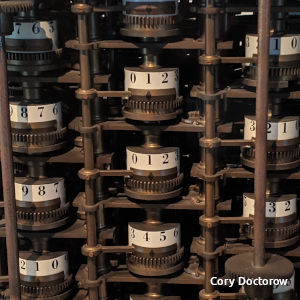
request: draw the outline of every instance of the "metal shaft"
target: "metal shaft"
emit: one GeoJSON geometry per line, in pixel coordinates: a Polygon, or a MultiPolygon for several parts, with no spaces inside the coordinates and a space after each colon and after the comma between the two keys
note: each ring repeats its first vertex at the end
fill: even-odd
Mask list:
{"type": "Polygon", "coordinates": [[[255,172],[254,176],[255,184],[255,204],[254,227],[254,265],[261,268],[265,263],[265,210],[266,188],[266,177],[267,173],[266,169],[267,159],[267,125],[268,103],[268,86],[269,64],[269,47],[270,25],[270,0],[260,0],[258,7],[258,55],[257,78],[256,116],[256,134],[255,157],[255,172]]]}
{"type": "MultiPolygon", "coordinates": [[[[81,85],[81,89],[88,90],[92,88],[91,82],[90,67],[89,54],[88,50],[80,50],[80,63],[81,85]]],[[[94,159],[93,138],[93,134],[85,134],[83,139],[84,145],[84,167],[86,170],[90,170],[94,169],[94,159]]],[[[87,221],[87,246],[93,247],[97,245],[97,234],[96,213],[87,213],[86,219],[87,221]]],[[[87,16],[84,14],[78,14],[78,27],[79,43],[85,44],[88,42],[87,21],[87,16]]],[[[83,126],[88,127],[92,125],[91,101],[82,101],[82,122],[83,126]]],[[[86,180],[85,183],[86,205],[94,205],[95,203],[94,180],[86,180]]],[[[97,280],[97,272],[96,257],[87,257],[88,273],[88,280],[97,280]]],[[[98,300],[98,288],[89,288],[89,300],[98,300]]]]}
{"type": "Polygon", "coordinates": [[[1,155],[1,160],[3,191],[6,228],[6,236],[7,258],[9,280],[10,298],[12,300],[20,299],[20,289],[19,266],[19,259],[17,233],[16,210],[13,164],[11,133],[10,118],[7,85],[7,70],[5,50],[5,40],[3,36],[0,36],[0,68],[1,72],[0,81],[0,125],[1,131],[0,135],[1,155]]]}
{"type": "MultiPolygon", "coordinates": [[[[215,55],[215,39],[214,35],[215,29],[215,16],[207,13],[205,21],[205,56],[211,56],[215,55]]],[[[205,139],[212,139],[216,136],[215,129],[215,101],[207,101],[205,104],[205,139]]],[[[215,213],[215,182],[211,182],[205,181],[205,217],[214,217],[215,213]]],[[[215,92],[215,66],[205,66],[205,91],[207,94],[211,94],[215,92]]],[[[206,293],[210,293],[214,291],[214,287],[211,285],[210,280],[214,272],[214,260],[205,260],[205,283],[204,287],[206,293]]],[[[208,175],[213,175],[215,171],[214,149],[205,148],[205,173],[208,175]]],[[[206,228],[204,233],[205,241],[205,251],[210,252],[214,251],[214,228],[206,228]]],[[[206,0],[206,7],[213,7],[215,1],[211,0],[206,0]]]]}

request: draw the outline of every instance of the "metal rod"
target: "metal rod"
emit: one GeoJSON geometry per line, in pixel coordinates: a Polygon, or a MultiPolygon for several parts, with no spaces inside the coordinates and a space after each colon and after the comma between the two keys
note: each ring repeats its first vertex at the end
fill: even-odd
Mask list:
{"type": "Polygon", "coordinates": [[[16,212],[13,163],[12,149],[11,132],[9,106],[8,100],[7,69],[5,47],[5,40],[3,36],[0,36],[0,68],[1,72],[0,81],[0,124],[1,132],[0,136],[1,154],[2,181],[3,185],[4,208],[6,225],[6,236],[7,258],[9,281],[10,299],[15,300],[20,299],[20,289],[19,266],[19,259],[17,235],[16,212]]]}
{"type": "Polygon", "coordinates": [[[266,178],[267,172],[266,168],[267,160],[267,124],[268,102],[268,93],[269,57],[269,46],[270,24],[270,0],[260,0],[258,6],[258,54],[257,77],[256,117],[256,135],[255,158],[255,171],[254,178],[255,200],[254,231],[254,265],[261,268],[265,263],[265,210],[266,188],[266,178]]]}
{"type": "MultiPolygon", "coordinates": [[[[216,51],[215,30],[215,16],[207,13],[205,21],[205,56],[214,56],[216,51]]],[[[213,139],[216,135],[215,112],[215,101],[207,101],[205,104],[205,139],[213,139]]],[[[214,217],[215,213],[215,182],[211,182],[205,181],[205,217],[214,217]]],[[[215,268],[215,264],[214,260],[204,260],[205,278],[204,288],[206,293],[211,293],[215,291],[214,287],[211,283],[210,280],[214,273],[215,268]]],[[[205,91],[207,94],[211,94],[215,92],[215,66],[205,66],[205,91]]],[[[208,175],[213,175],[215,171],[214,149],[205,148],[205,173],[208,175]]],[[[215,247],[214,234],[214,228],[205,228],[204,234],[205,240],[205,251],[209,252],[213,252],[215,247]]],[[[206,0],[206,7],[214,7],[214,0],[206,0]]]]}
{"type": "MultiPolygon", "coordinates": [[[[81,89],[88,90],[92,88],[90,71],[89,50],[80,50],[80,77],[81,89]]],[[[93,134],[85,134],[83,138],[84,152],[84,167],[86,170],[90,170],[94,169],[94,159],[93,138],[93,134]]],[[[87,230],[87,246],[93,247],[97,245],[97,237],[96,216],[95,212],[90,212],[86,214],[87,230]]],[[[88,22],[86,14],[78,14],[78,29],[79,43],[86,44],[88,41],[88,22]]],[[[89,128],[92,124],[92,120],[91,101],[82,101],[82,125],[89,128]]],[[[94,187],[95,183],[93,180],[86,180],[85,183],[86,205],[95,205],[95,191],[94,187]]],[[[88,273],[88,280],[97,280],[97,262],[95,257],[87,257],[88,273]]],[[[89,300],[98,300],[98,288],[89,288],[89,300]]]]}

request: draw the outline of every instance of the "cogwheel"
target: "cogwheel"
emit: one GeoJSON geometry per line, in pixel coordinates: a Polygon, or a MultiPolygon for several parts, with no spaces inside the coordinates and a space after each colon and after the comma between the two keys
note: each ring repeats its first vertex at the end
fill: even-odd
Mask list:
{"type": "Polygon", "coordinates": [[[175,99],[169,99],[165,96],[162,96],[155,100],[153,102],[152,98],[151,101],[145,101],[145,97],[132,96],[130,100],[128,100],[125,104],[125,108],[130,111],[137,111],[142,113],[153,114],[158,114],[161,112],[172,112],[179,108],[181,105],[182,101],[182,97],[180,97],[174,100],[175,99]]]}
{"type": "Polygon", "coordinates": [[[134,178],[127,179],[126,182],[126,186],[132,189],[144,192],[153,193],[165,193],[173,190],[178,186],[180,185],[183,179],[183,174],[179,174],[181,175],[173,179],[161,181],[146,181],[138,180],[134,178]]]}
{"type": "MultiPolygon", "coordinates": [[[[289,148],[285,151],[268,151],[267,154],[267,164],[279,164],[290,163],[298,161],[300,158],[300,148],[298,145],[297,147],[293,147],[292,149],[289,148]]],[[[254,161],[255,159],[255,147],[243,147],[242,150],[242,157],[248,160],[254,161]]]]}
{"type": "Polygon", "coordinates": [[[50,283],[44,286],[38,285],[27,285],[26,282],[21,282],[21,292],[23,295],[27,295],[31,297],[38,297],[45,298],[57,295],[62,293],[63,292],[68,288],[69,288],[72,282],[72,275],[70,275],[67,279],[62,282],[57,283],[53,284],[50,283]]]}
{"type": "MultiPolygon", "coordinates": [[[[277,66],[279,67],[270,66],[269,69],[269,76],[270,80],[274,80],[279,79],[290,81],[291,80],[295,80],[300,77],[300,67],[298,66],[277,66]]],[[[257,78],[257,70],[256,66],[252,66],[248,68],[246,72],[247,76],[253,78],[257,78]]]]}
{"type": "MultiPolygon", "coordinates": [[[[274,227],[273,228],[271,227],[265,228],[266,242],[273,241],[279,241],[286,240],[294,236],[299,232],[300,223],[299,219],[295,224],[293,224],[283,227],[278,228],[274,227]]],[[[249,238],[253,238],[254,234],[254,228],[252,224],[250,226],[250,224],[246,226],[246,234],[249,238]]]]}
{"type": "Polygon", "coordinates": [[[26,143],[37,146],[45,146],[54,144],[58,143],[62,141],[66,132],[66,128],[64,128],[58,131],[47,132],[29,133],[20,133],[17,131],[13,131],[12,134],[12,140],[13,144],[16,143],[26,143]]]}
{"type": "Polygon", "coordinates": [[[0,13],[15,13],[20,11],[24,11],[29,9],[33,7],[34,3],[34,1],[32,0],[18,0],[16,1],[0,1],[0,13]]]}
{"type": "Polygon", "coordinates": [[[67,215],[68,212],[70,208],[70,204],[68,203],[64,206],[54,210],[39,212],[27,212],[19,210],[16,211],[17,219],[18,221],[27,222],[31,222],[48,223],[53,222],[62,218],[67,215]]]}
{"type": "Polygon", "coordinates": [[[6,58],[7,57],[8,64],[15,64],[15,62],[20,61],[24,62],[28,64],[34,63],[37,62],[40,64],[41,61],[51,61],[56,60],[58,56],[62,53],[62,50],[60,49],[54,52],[54,51],[35,53],[23,53],[15,52],[11,51],[7,46],[6,58]]]}
{"type": "Polygon", "coordinates": [[[166,269],[171,267],[177,264],[181,260],[183,256],[184,248],[182,247],[178,252],[172,255],[157,258],[155,257],[142,257],[135,254],[129,254],[128,257],[128,262],[131,264],[137,265],[141,265],[146,268],[155,268],[166,269]]]}
{"type": "Polygon", "coordinates": [[[140,16],[126,15],[124,19],[124,24],[127,25],[132,26],[136,26],[141,28],[158,29],[159,27],[166,26],[171,26],[175,25],[176,21],[176,17],[172,16],[140,16]]]}

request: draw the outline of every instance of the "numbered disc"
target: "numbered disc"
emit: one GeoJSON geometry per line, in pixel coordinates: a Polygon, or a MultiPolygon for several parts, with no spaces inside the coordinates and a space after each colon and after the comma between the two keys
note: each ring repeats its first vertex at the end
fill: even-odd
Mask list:
{"type": "MultiPolygon", "coordinates": [[[[279,218],[288,217],[293,215],[296,216],[297,214],[297,205],[296,207],[297,200],[297,196],[292,194],[290,195],[283,195],[279,197],[268,197],[266,200],[266,207],[265,216],[268,218],[279,218]]],[[[243,217],[247,217],[254,216],[255,208],[254,210],[255,205],[255,201],[254,194],[246,193],[243,196],[243,217]]]]}
{"type": "Polygon", "coordinates": [[[54,122],[56,125],[56,130],[62,129],[62,115],[61,102],[57,102],[48,104],[28,104],[24,102],[20,102],[10,101],[10,118],[11,122],[18,123],[26,124],[35,123],[39,123],[54,122]]]}
{"type": "MultiPolygon", "coordinates": [[[[51,252],[44,254],[38,254],[30,252],[22,252],[22,250],[19,254],[19,271],[20,269],[21,280],[26,281],[27,276],[32,277],[39,277],[52,276],[63,278],[63,280],[67,279],[69,275],[69,271],[68,254],[67,252],[51,252]]],[[[29,281],[33,281],[30,278],[29,281]]]]}
{"type": "Polygon", "coordinates": [[[14,27],[12,34],[5,37],[8,50],[12,52],[19,53],[25,52],[28,53],[37,53],[51,51],[56,51],[58,48],[58,38],[57,21],[55,20],[44,21],[42,20],[31,21],[14,21],[13,25],[14,27]]]}
{"type": "MultiPolygon", "coordinates": [[[[278,120],[270,120],[267,124],[267,140],[275,140],[279,141],[288,140],[294,139],[299,137],[299,117],[285,117],[278,120]]],[[[255,116],[245,116],[244,137],[245,140],[249,140],[256,137],[256,123],[255,116]]]]}
{"type": "MultiPolygon", "coordinates": [[[[277,37],[270,37],[270,47],[269,54],[272,55],[295,55],[300,54],[300,35],[283,35],[285,36],[277,37]]],[[[248,57],[252,57],[252,56],[257,54],[258,46],[258,36],[253,34],[248,34],[247,36],[246,34],[245,45],[245,56],[248,57]]]]}
{"type": "Polygon", "coordinates": [[[295,272],[292,277],[287,280],[285,285],[281,285],[273,286],[273,294],[279,294],[288,292],[294,290],[295,286],[295,272]]]}
{"type": "Polygon", "coordinates": [[[153,70],[151,69],[146,70],[141,68],[125,68],[125,90],[132,90],[133,95],[135,90],[143,90],[147,91],[156,90],[176,90],[176,97],[180,96],[179,95],[179,72],[178,68],[167,68],[169,69],[161,68],[153,70]]]}
{"type": "Polygon", "coordinates": [[[174,225],[170,223],[158,225],[153,226],[142,223],[130,223],[128,226],[128,244],[131,245],[147,248],[159,248],[171,246],[177,244],[177,249],[181,248],[180,247],[180,224],[175,223],[174,225]]]}
{"type": "Polygon", "coordinates": [[[176,169],[178,175],[180,170],[180,163],[179,159],[180,155],[179,148],[171,148],[147,149],[140,147],[127,147],[126,151],[127,159],[127,169],[151,171],[158,171],[172,169],[176,169]]]}
{"type": "Polygon", "coordinates": [[[63,206],[66,202],[64,180],[63,178],[50,178],[40,179],[36,180],[32,178],[22,177],[16,177],[15,180],[15,192],[16,200],[22,202],[29,202],[33,203],[42,202],[50,202],[54,200],[59,200],[60,204],[59,206],[63,206]]]}

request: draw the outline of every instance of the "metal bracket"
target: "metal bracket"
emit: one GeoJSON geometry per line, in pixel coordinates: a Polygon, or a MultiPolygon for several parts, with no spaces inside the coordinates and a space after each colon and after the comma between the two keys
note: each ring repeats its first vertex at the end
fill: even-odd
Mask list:
{"type": "Polygon", "coordinates": [[[85,90],[80,88],[76,90],[75,94],[77,99],[82,100],[88,101],[89,100],[94,100],[97,96],[97,90],[92,88],[93,89],[89,89],[85,90]]]}
{"type": "Polygon", "coordinates": [[[229,88],[226,88],[222,90],[215,93],[208,94],[199,86],[193,86],[193,87],[190,93],[190,96],[196,98],[200,99],[204,101],[215,101],[220,99],[223,98],[224,94],[225,96],[229,88]]]}
{"type": "Polygon", "coordinates": [[[204,137],[203,136],[200,140],[200,145],[201,147],[211,149],[220,147],[221,143],[221,139],[217,137],[216,137],[212,139],[208,139],[204,137]]]}
{"type": "Polygon", "coordinates": [[[201,55],[198,60],[199,64],[206,66],[210,66],[217,65],[221,63],[221,57],[217,55],[201,55]]]}
{"type": "Polygon", "coordinates": [[[83,245],[81,249],[82,255],[86,256],[91,258],[96,257],[102,252],[102,245],[100,244],[95,245],[97,246],[89,246],[86,244],[84,245],[83,245]]]}
{"type": "Polygon", "coordinates": [[[218,216],[210,217],[206,217],[205,215],[201,215],[199,219],[199,223],[201,226],[209,229],[217,227],[220,222],[220,220],[218,216]]]}
{"type": "Polygon", "coordinates": [[[93,180],[94,180],[98,177],[100,176],[100,171],[99,169],[95,169],[89,170],[82,168],[82,169],[78,171],[78,175],[80,179],[88,181],[93,180]]]}

